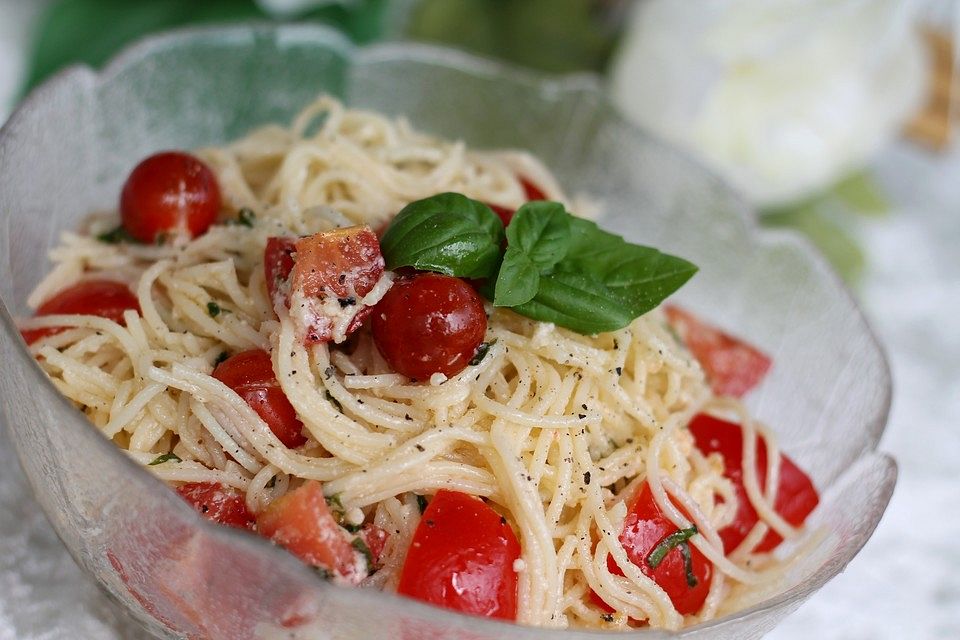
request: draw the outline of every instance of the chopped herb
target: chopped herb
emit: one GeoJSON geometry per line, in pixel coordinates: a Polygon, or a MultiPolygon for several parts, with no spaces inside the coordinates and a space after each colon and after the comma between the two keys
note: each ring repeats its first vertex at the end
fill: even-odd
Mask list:
{"type": "Polygon", "coordinates": [[[326,390],[325,395],[328,400],[336,407],[338,411],[343,412],[343,408],[341,403],[337,399],[333,397],[329,390],[326,390]]]}
{"type": "Polygon", "coordinates": [[[256,219],[256,215],[254,211],[247,207],[243,207],[238,212],[238,217],[233,221],[233,224],[244,226],[252,228],[256,219]]]}
{"type": "Polygon", "coordinates": [[[217,302],[213,301],[209,301],[207,305],[208,314],[213,318],[217,317],[222,312],[221,308],[217,302]]]}
{"type": "Polygon", "coordinates": [[[150,461],[149,466],[159,465],[166,462],[171,461],[181,462],[182,460],[174,453],[170,452],[165,454],[160,455],[151,462],[150,461]]]}
{"type": "Polygon", "coordinates": [[[313,569],[322,579],[326,580],[330,580],[334,577],[332,571],[324,567],[314,566],[313,569]]]}
{"type": "Polygon", "coordinates": [[[418,494],[416,497],[419,510],[422,516],[428,505],[427,499],[423,496],[418,494]]]}
{"type": "Polygon", "coordinates": [[[481,342],[477,349],[477,350],[473,357],[469,362],[469,366],[475,366],[480,364],[487,354],[491,346],[496,343],[496,339],[490,342],[481,342]]]}
{"type": "Polygon", "coordinates": [[[681,529],[674,533],[667,536],[651,551],[646,560],[651,569],[656,569],[670,551],[682,544],[687,542],[690,538],[698,533],[697,525],[691,525],[689,528],[681,529]]]}
{"type": "Polygon", "coordinates": [[[229,358],[229,354],[225,351],[219,354],[215,360],[214,365],[216,366],[222,363],[228,359],[229,358]]]}
{"type": "Polygon", "coordinates": [[[139,243],[132,235],[131,236],[121,224],[119,226],[111,230],[97,236],[97,240],[109,244],[132,243],[139,243]]]}
{"type": "Polygon", "coordinates": [[[326,498],[328,504],[332,509],[334,511],[342,513],[345,511],[341,501],[340,495],[339,493],[333,495],[326,498]]]}
{"type": "Polygon", "coordinates": [[[269,481],[265,484],[265,488],[269,488],[271,489],[275,487],[277,478],[276,476],[272,476],[269,481]]]}
{"type": "Polygon", "coordinates": [[[369,547],[361,537],[355,537],[351,543],[354,548],[365,556],[368,568],[372,569],[374,565],[374,560],[373,555],[369,547]]]}
{"type": "Polygon", "coordinates": [[[682,556],[683,556],[686,581],[689,587],[693,588],[697,586],[699,582],[693,570],[692,561],[692,556],[688,542],[684,542],[679,545],[682,556]]]}

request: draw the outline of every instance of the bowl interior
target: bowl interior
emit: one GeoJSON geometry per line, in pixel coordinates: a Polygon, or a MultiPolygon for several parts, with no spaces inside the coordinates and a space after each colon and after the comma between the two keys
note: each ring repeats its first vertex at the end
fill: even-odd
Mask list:
{"type": "MultiPolygon", "coordinates": [[[[892,490],[896,472],[890,460],[873,452],[884,425],[889,402],[889,375],[880,349],[851,298],[818,256],[793,235],[756,232],[744,203],[728,187],[690,159],[618,117],[590,78],[541,79],[450,51],[414,45],[383,45],[357,50],[331,30],[304,26],[250,26],[182,32],[152,39],[129,50],[98,76],[85,68],[64,72],[34,93],[0,133],[0,340],[6,373],[0,384],[7,423],[40,503],[74,557],[156,633],[235,637],[268,637],[282,620],[303,622],[292,637],[411,637],[452,638],[548,638],[546,631],[471,620],[387,595],[330,588],[290,557],[253,538],[205,525],[164,486],[124,457],[63,400],[31,360],[13,328],[12,317],[26,314],[25,297],[49,266],[45,255],[62,231],[74,228],[89,211],[113,207],[128,168],[151,151],[226,142],[263,123],[288,120],[321,91],[338,95],[351,105],[407,117],[416,127],[479,147],[519,147],[540,155],[571,193],[584,192],[604,201],[604,225],[636,241],[653,244],[693,260],[702,270],[679,295],[683,304],[750,339],[774,357],[774,371],[749,400],[750,407],[780,434],[783,446],[827,492],[816,517],[834,533],[813,559],[792,572],[784,592],[735,617],[680,632],[680,637],[757,638],[848,563],[874,530],[892,490]]],[[[569,632],[565,637],[603,637],[599,634],[569,632]]]]}

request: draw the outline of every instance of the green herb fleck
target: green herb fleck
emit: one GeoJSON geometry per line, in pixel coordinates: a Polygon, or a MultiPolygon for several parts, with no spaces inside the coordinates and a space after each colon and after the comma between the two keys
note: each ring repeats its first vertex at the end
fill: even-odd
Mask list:
{"type": "Polygon", "coordinates": [[[157,234],[155,238],[155,245],[160,246],[166,245],[170,236],[166,232],[162,232],[157,234]]]}
{"type": "Polygon", "coordinates": [[[692,562],[692,555],[688,542],[684,542],[679,545],[682,556],[683,556],[686,581],[689,587],[693,588],[697,586],[699,582],[694,572],[692,562]]]}
{"type": "Polygon", "coordinates": [[[224,351],[217,356],[214,362],[214,367],[222,363],[227,360],[229,356],[228,352],[224,351]]]}
{"type": "Polygon", "coordinates": [[[171,461],[181,462],[182,460],[174,453],[170,452],[165,454],[160,455],[151,462],[150,461],[149,466],[153,466],[161,464],[166,462],[171,461]]]}
{"type": "Polygon", "coordinates": [[[253,227],[256,219],[256,215],[254,211],[248,207],[244,207],[239,210],[237,220],[236,218],[235,224],[251,228],[253,227]]]}
{"type": "Polygon", "coordinates": [[[333,574],[331,570],[325,567],[315,566],[314,565],[313,569],[322,579],[326,580],[330,580],[333,578],[333,574]]]}
{"type": "Polygon", "coordinates": [[[113,229],[97,236],[97,240],[109,244],[132,243],[139,243],[136,239],[127,232],[123,225],[121,225],[113,229]]]}
{"type": "Polygon", "coordinates": [[[368,546],[362,538],[358,536],[350,543],[354,548],[365,556],[368,568],[373,568],[374,564],[374,560],[373,555],[368,546]]]}
{"type": "Polygon", "coordinates": [[[209,301],[207,305],[208,314],[213,318],[217,317],[222,312],[221,308],[217,302],[213,301],[209,301]]]}
{"type": "Polygon", "coordinates": [[[333,495],[326,498],[327,503],[331,507],[333,511],[341,513],[345,512],[345,509],[342,503],[341,498],[339,493],[333,495]]]}
{"type": "Polygon", "coordinates": [[[428,505],[428,502],[425,496],[417,494],[416,497],[419,510],[421,516],[425,511],[428,505]]]}
{"type": "Polygon", "coordinates": [[[486,356],[491,346],[496,343],[496,339],[490,342],[481,342],[477,349],[477,350],[473,357],[469,362],[469,366],[474,366],[479,365],[486,356]]]}
{"type": "Polygon", "coordinates": [[[671,550],[687,542],[690,538],[698,533],[697,525],[691,525],[689,528],[681,529],[674,533],[667,536],[651,551],[646,560],[651,569],[656,569],[671,550]]]}

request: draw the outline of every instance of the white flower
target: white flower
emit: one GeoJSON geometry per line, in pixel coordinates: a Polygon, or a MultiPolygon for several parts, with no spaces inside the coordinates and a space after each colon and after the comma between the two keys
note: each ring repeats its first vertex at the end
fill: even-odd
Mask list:
{"type": "Polygon", "coordinates": [[[919,106],[925,82],[925,54],[913,22],[918,3],[908,0],[651,0],[638,4],[622,48],[614,63],[611,88],[614,101],[629,117],[654,132],[697,152],[760,206],[786,202],[822,189],[863,164],[897,133],[905,118],[919,106]]]}

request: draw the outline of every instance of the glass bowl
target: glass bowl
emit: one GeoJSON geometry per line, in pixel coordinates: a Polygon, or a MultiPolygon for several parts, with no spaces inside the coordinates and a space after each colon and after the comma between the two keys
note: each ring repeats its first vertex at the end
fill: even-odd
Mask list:
{"type": "Polygon", "coordinates": [[[775,358],[774,371],[748,401],[752,409],[779,432],[784,448],[811,474],[824,495],[813,521],[832,532],[814,556],[790,573],[782,591],[735,615],[678,632],[635,631],[631,638],[758,638],[836,574],[854,557],[878,524],[895,484],[895,462],[875,450],[889,410],[890,378],[883,354],[855,303],[821,258],[794,234],[756,230],[748,207],[729,187],[683,154],[624,121],[610,106],[595,80],[588,77],[542,78],[448,50],[400,43],[356,48],[337,33],[318,26],[249,26],[180,31],[150,39],[121,54],[101,74],[79,66],[61,73],[31,94],[0,132],[0,391],[5,420],[37,499],[72,556],[107,591],[157,636],[197,638],[488,639],[607,638],[608,633],[533,629],[459,615],[389,594],[330,586],[292,556],[254,536],[207,523],[159,481],[120,452],[61,397],[28,354],[12,320],[28,313],[24,299],[48,267],[46,255],[61,231],[75,228],[89,211],[113,207],[126,172],[139,159],[156,150],[223,143],[267,122],[287,121],[321,91],[338,95],[351,105],[408,117],[417,127],[479,147],[520,147],[539,155],[571,193],[589,193],[605,202],[605,225],[631,239],[664,248],[697,262],[702,270],[679,296],[685,306],[750,338],[775,358]]]}

